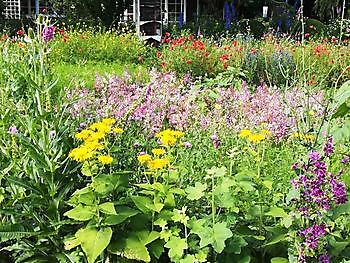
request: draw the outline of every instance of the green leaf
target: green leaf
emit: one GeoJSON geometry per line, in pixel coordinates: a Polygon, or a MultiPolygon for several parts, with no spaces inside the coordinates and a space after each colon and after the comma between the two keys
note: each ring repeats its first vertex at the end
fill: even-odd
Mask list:
{"type": "Polygon", "coordinates": [[[194,200],[198,200],[204,196],[205,192],[206,188],[207,190],[207,185],[205,184],[199,183],[201,182],[196,182],[194,187],[192,186],[190,186],[186,188],[187,196],[188,199],[193,201],[194,200]]]}
{"type": "Polygon", "coordinates": [[[339,116],[343,116],[349,111],[345,112],[342,112],[340,115],[338,111],[344,103],[345,105],[347,101],[350,97],[350,80],[349,80],[343,84],[338,90],[334,96],[333,101],[335,102],[332,104],[333,112],[335,111],[333,110],[337,110],[335,114],[334,113],[333,118],[335,118],[339,116]]]}
{"type": "Polygon", "coordinates": [[[331,238],[330,239],[330,243],[331,249],[330,251],[332,255],[339,255],[350,243],[349,241],[338,241],[333,237],[331,238]]]}
{"type": "Polygon", "coordinates": [[[95,177],[93,178],[92,185],[93,189],[99,194],[104,195],[106,195],[110,193],[114,190],[114,185],[113,185],[110,177],[106,175],[102,174],[95,177]]]}
{"type": "Polygon", "coordinates": [[[73,205],[83,204],[87,205],[91,205],[95,204],[96,200],[96,199],[95,195],[90,187],[86,187],[82,189],[80,189],[75,191],[71,197],[68,202],[68,204],[73,205]]]}
{"type": "Polygon", "coordinates": [[[184,252],[188,247],[186,239],[181,239],[181,238],[176,236],[172,236],[168,242],[164,245],[167,248],[169,248],[169,256],[172,260],[176,259],[180,259],[183,256],[184,252]]]}
{"type": "Polygon", "coordinates": [[[134,216],[138,214],[139,212],[135,210],[128,207],[117,207],[116,215],[111,215],[106,217],[104,221],[105,224],[108,225],[117,225],[121,223],[122,223],[129,218],[134,216]]]}
{"type": "Polygon", "coordinates": [[[92,206],[86,206],[79,204],[79,205],[63,214],[66,216],[72,219],[80,221],[86,221],[91,219],[95,216],[96,212],[96,207],[92,206]]]}
{"type": "Polygon", "coordinates": [[[154,204],[153,203],[151,199],[147,197],[141,196],[131,196],[132,201],[133,201],[137,208],[145,214],[149,213],[150,212],[150,208],[149,207],[154,204]]]}
{"type": "Polygon", "coordinates": [[[281,217],[283,218],[288,216],[288,214],[284,211],[285,210],[279,207],[272,207],[269,212],[265,213],[265,215],[275,217],[281,217]]]}
{"type": "Polygon", "coordinates": [[[261,183],[263,183],[263,185],[271,191],[272,189],[273,181],[267,180],[265,180],[261,183]]]}
{"type": "Polygon", "coordinates": [[[288,259],[280,257],[275,257],[271,259],[271,263],[288,263],[289,261],[288,259]]]}
{"type": "Polygon", "coordinates": [[[109,227],[105,228],[102,228],[98,230],[97,228],[89,228],[81,229],[75,234],[76,238],[80,241],[81,245],[81,246],[87,257],[88,263],[94,263],[97,258],[104,250],[108,245],[110,242],[112,235],[112,229],[109,227]]]}
{"type": "Polygon", "coordinates": [[[189,255],[188,253],[185,258],[180,260],[180,263],[192,263],[197,261],[194,255],[189,255]]]}
{"type": "Polygon", "coordinates": [[[231,231],[226,227],[226,223],[222,222],[223,223],[218,223],[214,224],[213,231],[213,240],[214,242],[212,244],[214,249],[217,253],[221,253],[224,250],[225,246],[225,241],[233,235],[231,231]]]}
{"type": "Polygon", "coordinates": [[[218,168],[214,166],[215,167],[211,167],[213,168],[207,170],[208,175],[213,175],[215,177],[221,177],[225,176],[227,172],[227,168],[226,167],[222,167],[218,168]]]}
{"type": "Polygon", "coordinates": [[[105,202],[107,203],[100,204],[99,207],[100,211],[106,214],[111,215],[115,215],[117,214],[113,203],[111,202],[105,202]]]}
{"type": "Polygon", "coordinates": [[[264,247],[276,244],[281,242],[285,242],[287,241],[286,238],[286,234],[281,234],[283,235],[279,235],[275,237],[270,241],[262,246],[264,246],[264,247]]]}
{"type": "Polygon", "coordinates": [[[295,188],[291,189],[288,193],[286,197],[286,201],[288,204],[293,200],[295,199],[298,200],[300,199],[300,190],[298,189],[293,189],[295,188]]]}
{"type": "Polygon", "coordinates": [[[81,243],[79,239],[75,238],[67,240],[64,242],[64,246],[65,250],[71,250],[71,249],[76,247],[80,245],[81,245],[81,243]]]}
{"type": "Polygon", "coordinates": [[[111,253],[119,255],[128,259],[144,261],[149,263],[151,260],[148,250],[146,246],[148,244],[159,238],[159,233],[154,231],[150,232],[146,231],[141,231],[139,232],[135,232],[131,233],[129,237],[120,241],[115,242],[110,245],[109,250],[111,253]]]}
{"type": "Polygon", "coordinates": [[[164,252],[164,244],[165,244],[163,240],[156,240],[148,245],[148,250],[155,258],[159,259],[164,252]]]}
{"type": "Polygon", "coordinates": [[[241,252],[242,248],[248,245],[248,244],[243,237],[237,235],[235,236],[234,236],[228,240],[227,251],[228,253],[241,254],[241,252]]]}

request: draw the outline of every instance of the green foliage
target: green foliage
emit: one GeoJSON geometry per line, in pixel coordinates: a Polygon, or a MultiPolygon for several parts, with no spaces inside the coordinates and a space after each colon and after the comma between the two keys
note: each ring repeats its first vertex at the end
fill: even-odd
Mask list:
{"type": "Polygon", "coordinates": [[[131,4],[131,0],[120,0],[116,1],[110,0],[101,0],[97,1],[91,0],[87,1],[65,0],[64,1],[50,0],[50,2],[54,9],[71,21],[78,20],[87,20],[94,21],[95,25],[100,23],[106,27],[110,27],[115,23],[119,21],[119,17],[127,7],[131,4]]]}

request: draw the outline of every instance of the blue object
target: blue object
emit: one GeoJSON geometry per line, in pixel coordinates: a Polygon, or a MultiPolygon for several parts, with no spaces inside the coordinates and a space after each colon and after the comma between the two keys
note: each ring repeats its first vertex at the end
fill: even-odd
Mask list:
{"type": "Polygon", "coordinates": [[[300,8],[301,4],[301,0],[296,0],[294,4],[294,6],[293,6],[296,11],[300,8]]]}
{"type": "Polygon", "coordinates": [[[39,0],[35,0],[35,11],[36,15],[39,15],[39,11],[40,13],[39,8],[39,0]]]}
{"type": "Polygon", "coordinates": [[[184,14],[182,11],[179,15],[179,21],[178,19],[179,23],[179,27],[182,28],[184,25],[184,14]]]}
{"type": "Polygon", "coordinates": [[[237,20],[237,14],[236,9],[234,3],[234,1],[232,1],[231,4],[231,16],[232,20],[238,21],[237,20]]]}
{"type": "Polygon", "coordinates": [[[230,29],[232,20],[232,15],[229,4],[228,4],[226,0],[224,4],[224,8],[225,24],[225,29],[228,30],[230,29]]]}

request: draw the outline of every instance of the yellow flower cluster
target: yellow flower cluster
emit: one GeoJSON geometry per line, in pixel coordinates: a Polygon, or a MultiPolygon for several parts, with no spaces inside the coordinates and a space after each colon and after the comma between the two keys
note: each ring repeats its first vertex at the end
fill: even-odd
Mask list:
{"type": "Polygon", "coordinates": [[[243,131],[242,129],[239,135],[242,138],[247,138],[247,140],[255,144],[257,144],[263,141],[269,136],[272,134],[271,132],[265,129],[260,130],[260,132],[256,133],[252,132],[251,130],[245,129],[243,131]]]}
{"type": "Polygon", "coordinates": [[[182,137],[183,137],[184,133],[180,131],[177,131],[168,129],[155,134],[156,138],[159,138],[162,144],[162,145],[167,147],[175,145],[178,139],[182,137]]]}
{"type": "Polygon", "coordinates": [[[163,155],[167,152],[163,149],[159,148],[156,148],[152,150],[152,152],[153,154],[158,156],[159,155],[163,155]]]}
{"type": "Polygon", "coordinates": [[[152,150],[153,155],[155,156],[154,159],[153,159],[151,155],[147,154],[143,154],[138,156],[137,158],[141,165],[146,165],[148,169],[153,170],[162,169],[168,166],[169,166],[170,163],[168,159],[164,158],[162,159],[158,157],[158,156],[166,154],[166,152],[164,149],[160,148],[156,148],[152,150]]]}
{"type": "Polygon", "coordinates": [[[314,142],[316,139],[315,135],[311,134],[306,134],[295,132],[297,133],[292,134],[291,137],[294,138],[302,140],[309,143],[314,142]]]}
{"type": "MultiPolygon", "coordinates": [[[[117,121],[113,118],[106,118],[101,121],[91,124],[88,129],[85,129],[75,135],[75,138],[83,141],[83,144],[78,147],[74,149],[69,153],[69,157],[74,160],[78,162],[83,162],[93,158],[97,152],[103,150],[105,146],[101,142],[106,136],[106,135],[112,131],[112,127],[117,121]]],[[[101,155],[96,159],[102,164],[108,164],[112,163],[113,159],[111,156],[105,155],[101,155]]],[[[120,128],[114,128],[113,131],[118,134],[124,131],[120,128]]]]}

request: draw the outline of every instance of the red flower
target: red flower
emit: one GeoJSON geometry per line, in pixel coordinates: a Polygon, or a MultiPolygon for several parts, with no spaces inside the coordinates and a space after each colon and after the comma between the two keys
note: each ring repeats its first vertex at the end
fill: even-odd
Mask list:
{"type": "Polygon", "coordinates": [[[165,32],[165,36],[168,37],[170,37],[170,33],[169,32],[165,32]]]}
{"type": "Polygon", "coordinates": [[[306,38],[310,36],[310,33],[305,33],[304,37],[305,35],[305,39],[306,38]]]}
{"type": "Polygon", "coordinates": [[[223,68],[224,66],[225,71],[228,67],[228,62],[225,62],[223,68]]]}
{"type": "Polygon", "coordinates": [[[192,60],[188,60],[187,59],[186,64],[190,65],[192,62],[192,60]]]}
{"type": "Polygon", "coordinates": [[[331,40],[334,44],[335,43],[338,41],[336,37],[333,36],[331,40]]]}
{"type": "Polygon", "coordinates": [[[65,33],[65,29],[60,29],[59,32],[60,35],[64,35],[65,33]]]}
{"type": "Polygon", "coordinates": [[[162,61],[161,66],[161,67],[165,68],[163,67],[166,67],[167,63],[164,61],[162,61]]]}
{"type": "Polygon", "coordinates": [[[224,62],[229,60],[229,55],[225,54],[224,54],[219,58],[221,59],[219,60],[224,62]]]}
{"type": "Polygon", "coordinates": [[[160,59],[162,58],[161,52],[159,51],[157,51],[157,58],[160,59]]]}
{"type": "Polygon", "coordinates": [[[24,30],[20,29],[17,31],[17,35],[21,36],[24,35],[24,30]]]}
{"type": "Polygon", "coordinates": [[[238,46],[238,41],[236,40],[233,41],[233,46],[236,47],[238,46]]]}

